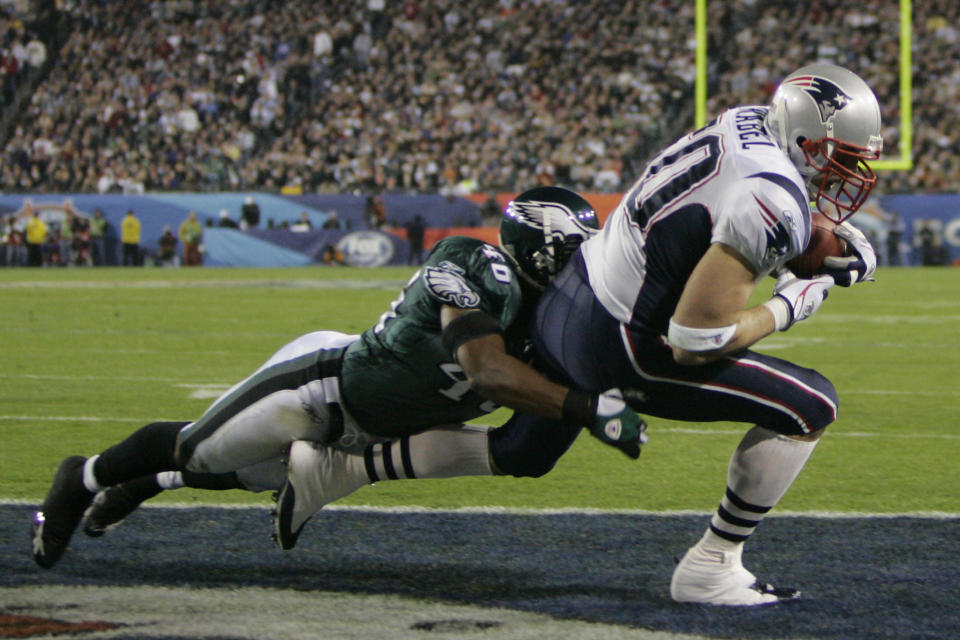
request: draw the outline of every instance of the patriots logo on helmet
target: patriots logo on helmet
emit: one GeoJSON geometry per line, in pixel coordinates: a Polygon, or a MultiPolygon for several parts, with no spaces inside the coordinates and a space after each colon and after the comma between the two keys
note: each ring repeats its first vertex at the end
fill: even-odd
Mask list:
{"type": "Polygon", "coordinates": [[[480,302],[480,297],[474,290],[469,287],[462,274],[462,270],[452,263],[445,261],[434,267],[427,267],[424,271],[424,279],[427,289],[436,297],[444,302],[460,308],[473,308],[478,306],[480,302]]]}
{"type": "Polygon", "coordinates": [[[787,81],[788,84],[803,87],[805,92],[812,98],[817,105],[820,113],[821,122],[826,123],[839,111],[852,101],[851,97],[845,93],[834,83],[824,78],[813,76],[801,76],[787,81]]]}

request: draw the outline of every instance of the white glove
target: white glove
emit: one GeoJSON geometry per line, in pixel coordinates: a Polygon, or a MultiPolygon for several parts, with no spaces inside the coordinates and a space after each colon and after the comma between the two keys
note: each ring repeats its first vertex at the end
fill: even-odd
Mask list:
{"type": "Polygon", "coordinates": [[[773,314],[777,331],[784,331],[794,324],[811,316],[821,305],[828,295],[828,290],[836,283],[831,275],[820,276],[813,279],[798,279],[789,269],[783,269],[779,275],[772,298],[764,304],[773,314]]]}
{"type": "Polygon", "coordinates": [[[877,265],[877,260],[875,252],[869,241],[861,231],[846,221],[834,227],[834,234],[845,240],[855,253],[855,255],[840,257],[828,257],[823,260],[824,273],[831,275],[837,285],[847,287],[857,282],[874,281],[873,274],[877,265]]]}

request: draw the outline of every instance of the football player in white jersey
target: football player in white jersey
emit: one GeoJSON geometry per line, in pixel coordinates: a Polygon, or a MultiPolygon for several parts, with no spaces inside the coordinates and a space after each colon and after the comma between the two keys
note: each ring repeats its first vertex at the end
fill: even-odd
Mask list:
{"type": "Polygon", "coordinates": [[[726,491],[702,539],[688,550],[674,571],[670,593],[675,600],[726,605],[756,605],[796,598],[800,592],[759,582],[741,563],[742,547],[764,516],[780,500],[807,461],[825,427],[836,418],[838,399],[833,385],[816,371],[748,350],[758,340],[808,318],[818,309],[832,286],[871,280],[877,259],[867,240],[849,223],[836,229],[855,251],[847,258],[827,258],[827,274],[807,280],[796,277],[782,266],[805,249],[811,232],[811,205],[839,223],[860,208],[877,179],[867,163],[880,156],[880,106],[867,84],[849,69],[816,63],[790,74],[775,92],[770,107],[736,107],[665,149],[652,160],[597,236],[586,242],[540,300],[534,334],[539,352],[570,381],[588,389],[614,384],[641,390],[646,398],[633,407],[651,416],[700,422],[726,420],[753,424],[730,459],[726,491]],[[748,301],[762,278],[778,275],[771,299],[751,308],[748,301]]]}
{"type": "MultiPolygon", "coordinates": [[[[827,259],[825,274],[808,280],[795,277],[783,264],[801,253],[809,242],[813,207],[841,223],[864,203],[877,179],[867,163],[880,156],[880,106],[867,84],[851,71],[831,64],[806,65],[783,80],[769,105],[729,109],[704,128],[685,136],[655,156],[598,234],[584,243],[538,303],[534,338],[538,351],[559,378],[575,386],[596,391],[613,387],[640,391],[630,405],[639,412],[664,418],[693,421],[735,421],[753,424],[730,459],[726,491],[701,540],[687,551],[674,572],[670,593],[676,601],[742,606],[769,604],[799,597],[799,591],[759,582],[741,563],[742,547],[767,512],[779,502],[808,459],[825,427],[836,418],[838,399],[833,385],[816,371],[749,350],[753,343],[810,317],[821,305],[831,287],[872,280],[877,257],[864,235],[845,222],[834,230],[852,247],[851,256],[827,259]],[[753,291],[768,274],[777,277],[770,300],[748,307],[753,291]]],[[[372,481],[414,476],[384,472],[379,460],[396,456],[403,442],[376,444],[361,457],[295,443],[291,451],[289,479],[310,488],[316,509],[372,481]]],[[[489,431],[489,450],[506,463],[492,472],[534,476],[547,472],[580,432],[517,413],[505,426],[489,431]]],[[[434,464],[458,476],[457,452],[436,449],[434,464]]]]}

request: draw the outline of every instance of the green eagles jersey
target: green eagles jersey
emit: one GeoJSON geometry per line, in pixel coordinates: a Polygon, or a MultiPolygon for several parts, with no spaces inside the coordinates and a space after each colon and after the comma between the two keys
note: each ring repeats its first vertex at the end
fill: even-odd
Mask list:
{"type": "Polygon", "coordinates": [[[473,238],[449,237],[438,243],[425,262],[376,325],[348,347],[343,357],[340,384],[341,398],[362,429],[378,435],[391,437],[411,434],[429,427],[469,420],[494,410],[495,406],[470,390],[464,373],[451,352],[442,346],[440,316],[442,305],[482,310],[497,320],[504,331],[508,352],[520,358],[526,342],[529,309],[525,308],[518,277],[507,258],[498,248],[473,238]]]}

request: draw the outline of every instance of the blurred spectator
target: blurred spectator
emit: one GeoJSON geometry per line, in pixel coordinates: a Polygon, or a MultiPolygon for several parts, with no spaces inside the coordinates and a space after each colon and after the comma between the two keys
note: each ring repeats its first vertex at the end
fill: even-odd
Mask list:
{"type": "Polygon", "coordinates": [[[409,244],[409,248],[408,265],[421,265],[423,261],[424,240],[425,230],[426,227],[423,219],[418,213],[413,219],[406,223],[405,227],[409,244]]]}
{"type": "Polygon", "coordinates": [[[171,226],[164,226],[162,234],[158,241],[157,262],[158,266],[165,266],[176,267],[181,266],[177,252],[178,237],[173,234],[171,226]]]}
{"type": "Polygon", "coordinates": [[[494,193],[490,193],[481,207],[481,216],[485,226],[499,226],[502,214],[502,210],[498,201],[494,193]]]}
{"type": "Polygon", "coordinates": [[[949,249],[943,241],[942,237],[939,233],[935,233],[931,239],[929,262],[924,263],[933,266],[945,266],[950,264],[949,249]]]}
{"type": "Polygon", "coordinates": [[[2,92],[0,96],[4,105],[12,104],[15,98],[18,80],[20,62],[12,54],[9,49],[5,48],[0,51],[0,80],[2,80],[2,92]]]}
{"type": "Polygon", "coordinates": [[[25,46],[25,60],[28,65],[36,69],[40,69],[46,61],[47,57],[47,52],[46,45],[34,34],[25,46]]]}
{"type": "Polygon", "coordinates": [[[337,246],[331,243],[326,245],[324,248],[322,258],[324,264],[328,265],[335,264],[340,265],[344,264],[345,260],[343,253],[337,247],[337,246]]]}
{"type": "Polygon", "coordinates": [[[10,267],[19,267],[24,265],[26,260],[23,232],[16,225],[16,220],[14,216],[10,215],[4,219],[3,224],[2,234],[5,257],[5,266],[10,267]]]}
{"type": "Polygon", "coordinates": [[[75,231],[77,219],[73,211],[68,209],[65,213],[65,217],[59,226],[59,254],[61,259],[61,263],[66,266],[72,266],[75,264],[74,259],[74,243],[75,231]]]}
{"type": "Polygon", "coordinates": [[[307,211],[302,211],[297,222],[290,226],[290,230],[294,232],[307,232],[312,230],[313,226],[307,211]]]}
{"type": "Polygon", "coordinates": [[[201,247],[204,229],[195,211],[190,211],[187,218],[181,224],[178,231],[179,238],[183,244],[184,266],[198,266],[202,265],[201,247]]]}
{"type": "Polygon", "coordinates": [[[257,228],[260,222],[260,208],[252,196],[246,196],[241,209],[241,224],[242,228],[247,229],[257,228]]]}
{"type": "Polygon", "coordinates": [[[225,209],[221,209],[219,212],[219,219],[218,226],[222,228],[239,228],[239,224],[230,217],[228,211],[225,209]]]}
{"type": "Polygon", "coordinates": [[[91,247],[91,239],[89,221],[85,218],[75,217],[73,229],[72,264],[79,266],[92,266],[91,247]]]}
{"type": "Polygon", "coordinates": [[[102,266],[106,264],[105,242],[105,238],[107,227],[107,221],[102,210],[98,208],[94,210],[93,215],[89,223],[91,258],[94,266],[102,266]]]}
{"type": "Polygon", "coordinates": [[[333,211],[328,212],[327,218],[324,222],[322,226],[323,230],[341,230],[341,222],[337,212],[332,210],[333,211]]]}
{"type": "Polygon", "coordinates": [[[949,251],[942,238],[940,231],[931,220],[925,220],[917,232],[917,237],[919,242],[921,255],[921,264],[924,266],[939,266],[949,264],[949,251]]]}
{"type": "Polygon", "coordinates": [[[39,267],[43,265],[43,246],[47,239],[48,231],[47,225],[40,217],[38,211],[34,211],[26,226],[27,265],[39,267]]]}
{"type": "Polygon", "coordinates": [[[888,221],[886,241],[887,262],[888,266],[899,266],[902,264],[901,257],[901,245],[905,229],[898,212],[893,212],[888,221]]]}
{"type": "MultiPolygon", "coordinates": [[[[565,3],[449,0],[441,3],[236,0],[225,4],[185,0],[173,3],[65,2],[72,27],[48,73],[14,123],[0,165],[0,189],[5,191],[90,192],[116,190],[277,191],[285,187],[311,192],[412,192],[514,191],[541,180],[581,190],[621,188],[608,165],[621,162],[620,174],[637,175],[649,151],[693,124],[694,51],[691,28],[695,3],[685,0],[565,3]]],[[[900,142],[897,2],[858,3],[733,0],[708,4],[709,68],[708,117],[733,104],[764,103],[781,77],[802,63],[827,60],[851,67],[874,87],[883,110],[886,157],[897,156],[900,142]]],[[[953,0],[927,0],[913,3],[914,119],[926,125],[914,130],[915,171],[881,173],[878,191],[953,191],[960,182],[960,114],[954,107],[960,97],[960,5],[953,0]]],[[[19,76],[38,58],[33,35],[22,27],[10,28],[0,63],[5,104],[14,100],[19,76]]]]}
{"type": "Polygon", "coordinates": [[[58,267],[63,265],[61,253],[61,247],[59,239],[60,227],[59,223],[52,221],[47,227],[47,233],[42,245],[42,265],[46,267],[58,267]]]}
{"type": "Polygon", "coordinates": [[[386,209],[382,198],[378,195],[370,195],[366,197],[365,208],[365,215],[368,225],[371,229],[378,229],[382,227],[386,224],[386,209]]]}
{"type": "Polygon", "coordinates": [[[121,223],[122,262],[120,263],[124,266],[139,266],[141,263],[139,246],[141,238],[141,225],[139,220],[135,215],[133,210],[128,210],[121,223]]]}

